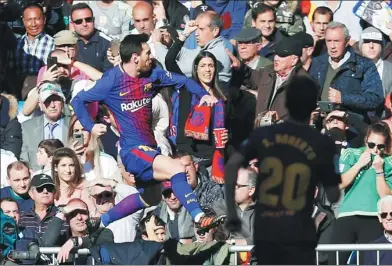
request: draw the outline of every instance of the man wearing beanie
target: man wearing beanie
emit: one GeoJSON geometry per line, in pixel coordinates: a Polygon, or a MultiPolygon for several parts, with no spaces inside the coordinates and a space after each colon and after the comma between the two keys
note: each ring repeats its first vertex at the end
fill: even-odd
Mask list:
{"type": "Polygon", "coordinates": [[[377,29],[373,27],[367,27],[361,34],[359,43],[359,47],[361,55],[371,60],[376,64],[377,70],[381,78],[384,92],[384,96],[388,95],[392,90],[392,63],[381,58],[383,47],[383,37],[381,32],[377,29]]]}

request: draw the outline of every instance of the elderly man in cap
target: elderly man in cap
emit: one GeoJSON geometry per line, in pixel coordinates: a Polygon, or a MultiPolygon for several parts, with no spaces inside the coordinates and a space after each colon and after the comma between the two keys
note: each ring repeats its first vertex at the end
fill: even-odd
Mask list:
{"type": "Polygon", "coordinates": [[[313,37],[309,34],[304,32],[299,32],[292,36],[297,40],[297,41],[301,43],[302,49],[302,54],[301,58],[302,66],[306,71],[308,71],[312,62],[312,55],[314,51],[314,41],[313,37]]]}
{"type": "Polygon", "coordinates": [[[376,64],[377,70],[381,78],[384,92],[384,96],[385,96],[392,92],[392,63],[381,58],[383,47],[383,37],[381,32],[377,29],[373,27],[369,27],[362,31],[359,43],[359,47],[361,55],[371,60],[376,64]]]}
{"type": "Polygon", "coordinates": [[[259,53],[262,47],[261,42],[261,30],[254,28],[243,28],[234,39],[237,44],[238,53],[243,62],[249,67],[255,70],[266,67],[267,66],[272,65],[272,61],[264,57],[259,55],[259,53]]]}
{"type": "Polygon", "coordinates": [[[39,104],[43,114],[26,121],[22,123],[22,132],[23,144],[22,148],[21,159],[29,163],[31,168],[36,171],[40,169],[36,162],[35,158],[39,142],[45,139],[58,139],[65,143],[67,142],[67,136],[70,118],[66,115],[64,115],[63,110],[65,99],[65,97],[62,91],[59,83],[47,81],[43,83],[38,87],[39,95],[39,104]]]}
{"type": "Polygon", "coordinates": [[[297,40],[290,36],[285,42],[281,42],[276,45],[276,53],[273,66],[269,66],[258,70],[254,70],[242,63],[227,50],[226,51],[232,62],[232,67],[238,71],[235,74],[238,80],[243,80],[243,85],[252,90],[258,90],[256,113],[266,112],[267,116],[275,115],[282,120],[288,119],[288,113],[285,104],[285,93],[288,82],[294,76],[309,76],[305,70],[301,66],[300,59],[302,55],[302,45],[297,40]]]}
{"type": "MultiPolygon", "coordinates": [[[[57,211],[56,207],[54,205],[55,184],[50,176],[43,174],[39,174],[32,177],[29,194],[34,203],[33,209],[30,211],[22,212],[20,219],[19,226],[21,231],[20,240],[18,240],[16,245],[17,249],[25,250],[27,248],[27,244],[33,241],[37,241],[41,246],[42,244],[43,236],[48,227],[48,223],[53,219],[57,211]]],[[[68,229],[67,225],[60,228],[61,233],[65,233],[68,229]]]]}

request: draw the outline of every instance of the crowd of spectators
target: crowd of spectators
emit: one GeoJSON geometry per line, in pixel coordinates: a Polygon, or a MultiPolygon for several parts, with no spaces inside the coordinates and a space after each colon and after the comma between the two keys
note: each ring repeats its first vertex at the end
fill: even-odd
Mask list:
{"type": "MultiPolygon", "coordinates": [[[[317,188],[313,215],[319,244],[392,243],[392,146],[391,138],[392,120],[392,20],[386,21],[382,30],[353,14],[358,1],[263,0],[247,1],[237,0],[201,1],[167,0],[134,1],[93,0],[0,0],[0,89],[1,213],[14,221],[17,232],[11,250],[26,251],[32,241],[42,247],[62,247],[56,258],[60,263],[91,263],[85,256],[75,258],[70,251],[90,247],[92,255],[103,263],[163,263],[155,250],[162,249],[190,255],[210,249],[212,255],[201,263],[250,263],[251,253],[241,253],[236,262],[221,248],[211,248],[215,242],[227,245],[251,245],[253,241],[253,224],[255,212],[258,168],[257,159],[239,171],[235,194],[236,206],[225,206],[223,165],[248,137],[254,128],[284,122],[289,118],[285,102],[285,93],[291,79],[297,75],[311,78],[318,83],[319,107],[312,113],[311,126],[334,139],[340,159],[336,164],[342,175],[340,202],[328,204],[322,187],[317,188]],[[85,130],[73,112],[71,101],[82,90],[89,90],[107,69],[121,66],[120,41],[129,34],[146,34],[156,67],[193,79],[219,101],[213,108],[197,106],[199,98],[185,89],[163,88],[149,103],[153,114],[151,126],[157,145],[163,154],[180,161],[184,167],[188,182],[205,212],[218,215],[226,213],[227,208],[235,208],[242,221],[241,231],[233,234],[222,225],[203,234],[197,231],[192,218],[174,194],[169,181],[155,186],[148,196],[161,200],[159,204],[116,221],[103,228],[98,219],[127,196],[137,193],[139,188],[134,175],[125,169],[119,155],[119,130],[111,111],[100,102],[88,103],[88,109],[92,120],[109,126],[106,135],[98,137],[85,130]],[[204,132],[195,134],[188,123],[195,118],[206,128],[204,132]],[[117,243],[132,243],[131,248],[145,255],[138,257],[129,255],[129,247],[117,243]],[[93,249],[98,245],[106,245],[100,249],[93,249]],[[156,242],[156,246],[144,240],[156,242]]],[[[336,263],[336,254],[320,253],[320,263],[336,263]]],[[[360,260],[369,264],[376,264],[376,255],[368,251],[360,260]]],[[[340,264],[347,264],[351,255],[342,252],[338,259],[340,264]]],[[[383,264],[392,264],[392,257],[386,253],[380,255],[383,264]]],[[[2,256],[12,261],[5,244],[0,243],[2,256]]],[[[376,1],[387,9],[392,10],[392,1],[376,1]]],[[[187,263],[178,258],[172,254],[171,262],[187,263]]],[[[27,264],[32,261],[24,260],[16,262],[27,264]]]]}

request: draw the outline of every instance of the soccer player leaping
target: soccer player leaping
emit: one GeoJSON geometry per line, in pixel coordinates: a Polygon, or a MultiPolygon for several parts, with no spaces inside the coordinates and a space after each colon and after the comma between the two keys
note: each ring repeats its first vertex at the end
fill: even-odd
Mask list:
{"type": "MultiPolygon", "coordinates": [[[[168,72],[153,65],[151,51],[147,44],[148,36],[143,34],[141,35],[129,35],[125,37],[120,46],[120,53],[122,64],[105,72],[102,78],[95,83],[92,88],[80,92],[71,102],[77,117],[85,129],[99,136],[106,132],[106,125],[93,123],[87,111],[86,104],[95,101],[103,101],[113,115],[120,134],[121,158],[126,170],[135,175],[138,184],[144,184],[147,188],[152,181],[163,181],[170,180],[173,192],[193,218],[200,230],[208,230],[222,223],[225,216],[214,217],[206,216],[201,209],[191,188],[187,182],[184,166],[178,161],[166,156],[161,155],[157,148],[151,125],[152,119],[152,99],[157,93],[159,88],[166,86],[174,86],[179,89],[185,86],[187,90],[200,97],[200,105],[205,104],[212,106],[218,101],[194,81],[183,76],[168,72]]],[[[107,213],[101,217],[101,222],[106,226],[112,222],[131,214],[150,205],[144,194],[134,194],[129,196],[115,206],[107,213]]]]}

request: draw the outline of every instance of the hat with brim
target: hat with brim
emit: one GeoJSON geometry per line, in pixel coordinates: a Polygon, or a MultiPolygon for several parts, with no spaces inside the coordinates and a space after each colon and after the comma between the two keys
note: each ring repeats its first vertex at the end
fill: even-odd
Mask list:
{"type": "Polygon", "coordinates": [[[34,176],[33,177],[30,184],[31,184],[31,187],[40,187],[46,185],[50,185],[55,186],[55,185],[52,179],[49,175],[43,174],[38,174],[34,176]]]}
{"type": "Polygon", "coordinates": [[[59,84],[56,84],[47,82],[41,85],[40,88],[39,98],[42,103],[46,101],[50,96],[55,95],[59,96],[64,101],[65,101],[65,97],[63,93],[59,84]]]}
{"type": "Polygon", "coordinates": [[[291,37],[286,40],[281,42],[280,42],[276,45],[275,52],[279,57],[286,57],[291,55],[295,55],[299,57],[303,56],[302,55],[302,46],[300,42],[291,37]]]}
{"type": "Polygon", "coordinates": [[[74,45],[77,43],[78,39],[78,37],[75,32],[68,30],[63,30],[61,31],[60,31],[56,34],[53,36],[54,40],[55,46],[70,45],[74,45]]]}
{"type": "Polygon", "coordinates": [[[260,30],[255,28],[244,28],[235,36],[234,40],[236,40],[237,42],[248,43],[246,42],[259,41],[260,43],[261,34],[262,34],[260,30]]]}

